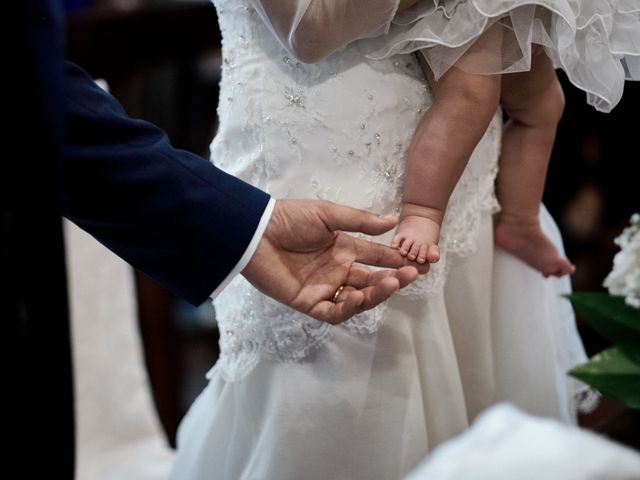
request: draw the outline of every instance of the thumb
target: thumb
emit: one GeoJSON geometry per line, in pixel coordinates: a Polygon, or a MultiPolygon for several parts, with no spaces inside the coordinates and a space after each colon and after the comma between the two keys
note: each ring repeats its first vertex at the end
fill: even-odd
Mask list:
{"type": "Polygon", "coordinates": [[[338,231],[359,232],[370,235],[378,235],[386,232],[396,226],[397,222],[397,218],[390,215],[380,216],[366,211],[345,206],[326,201],[322,206],[324,220],[328,228],[332,231],[338,231]]]}

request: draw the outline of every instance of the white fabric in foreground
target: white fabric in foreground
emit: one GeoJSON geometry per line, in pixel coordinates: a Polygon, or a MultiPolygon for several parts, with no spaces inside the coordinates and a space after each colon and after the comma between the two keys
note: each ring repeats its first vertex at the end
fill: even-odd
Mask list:
{"type": "Polygon", "coordinates": [[[632,480],[640,478],[640,455],[634,451],[589,432],[565,425],[553,420],[534,417],[524,413],[509,404],[500,404],[484,412],[467,432],[437,448],[406,480],[566,480],[632,480]]]}
{"type": "Polygon", "coordinates": [[[154,407],[144,363],[138,328],[132,268],[87,234],[66,220],[65,233],[70,300],[76,418],[76,480],[159,480],[167,478],[174,454],[166,440],[154,407]]]}

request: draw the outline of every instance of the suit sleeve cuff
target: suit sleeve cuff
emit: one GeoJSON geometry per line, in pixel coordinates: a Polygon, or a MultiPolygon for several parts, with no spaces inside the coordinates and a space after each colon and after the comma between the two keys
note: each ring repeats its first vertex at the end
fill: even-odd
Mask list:
{"type": "Polygon", "coordinates": [[[233,279],[238,274],[245,268],[253,256],[266,229],[274,209],[276,200],[272,197],[271,197],[263,213],[256,230],[246,250],[238,262],[233,269],[218,286],[210,296],[211,299],[215,299],[233,279]]]}

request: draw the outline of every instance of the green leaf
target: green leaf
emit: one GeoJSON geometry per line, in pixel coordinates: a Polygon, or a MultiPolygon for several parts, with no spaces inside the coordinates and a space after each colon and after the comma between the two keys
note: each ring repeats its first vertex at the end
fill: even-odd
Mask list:
{"type": "Polygon", "coordinates": [[[640,366],[630,360],[623,352],[616,348],[610,348],[592,357],[588,362],[573,369],[568,373],[573,377],[577,378],[596,389],[605,395],[619,400],[628,406],[640,410],[640,366]]]}
{"type": "Polygon", "coordinates": [[[574,293],[567,296],[572,303],[577,313],[593,328],[599,333],[611,341],[622,350],[635,362],[640,366],[640,310],[627,305],[622,296],[615,296],[605,293],[574,293]]]}

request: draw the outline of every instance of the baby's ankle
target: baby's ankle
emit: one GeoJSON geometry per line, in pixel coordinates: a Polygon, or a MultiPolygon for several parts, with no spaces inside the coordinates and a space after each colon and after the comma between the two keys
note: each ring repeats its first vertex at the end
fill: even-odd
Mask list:
{"type": "Polygon", "coordinates": [[[497,217],[497,222],[506,225],[517,227],[537,227],[540,225],[538,212],[515,212],[501,211],[497,217]]]}
{"type": "Polygon", "coordinates": [[[409,217],[419,217],[424,218],[433,222],[440,226],[442,223],[444,215],[443,211],[439,209],[405,201],[402,206],[400,217],[401,219],[409,217]]]}

